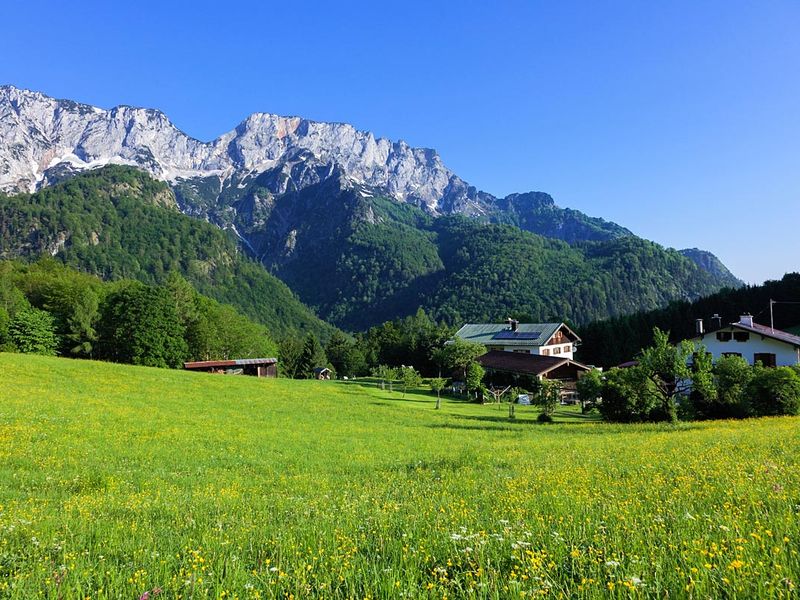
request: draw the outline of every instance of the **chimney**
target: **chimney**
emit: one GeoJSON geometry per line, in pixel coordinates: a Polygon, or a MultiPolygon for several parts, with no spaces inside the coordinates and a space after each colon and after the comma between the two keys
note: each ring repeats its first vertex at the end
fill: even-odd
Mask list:
{"type": "Polygon", "coordinates": [[[697,320],[696,318],[696,334],[702,336],[704,333],[704,323],[702,318],[698,318],[697,320]]]}
{"type": "Polygon", "coordinates": [[[738,322],[742,325],[749,327],[753,327],[753,316],[750,314],[745,314],[740,316],[740,321],[738,322]]]}
{"type": "Polygon", "coordinates": [[[519,321],[508,317],[507,321],[510,327],[510,330],[513,332],[517,331],[519,321]]]}
{"type": "Polygon", "coordinates": [[[712,317],[712,322],[714,331],[722,328],[722,319],[719,314],[715,313],[712,317]]]}

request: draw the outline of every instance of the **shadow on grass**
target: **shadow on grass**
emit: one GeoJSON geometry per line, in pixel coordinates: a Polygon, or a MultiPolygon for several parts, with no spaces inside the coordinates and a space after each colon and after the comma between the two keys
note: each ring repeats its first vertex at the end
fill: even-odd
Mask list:
{"type": "Polygon", "coordinates": [[[514,426],[520,424],[510,421],[509,421],[504,425],[478,425],[450,423],[432,424],[428,425],[427,428],[438,429],[464,430],[479,431],[490,431],[511,432],[515,432],[519,431],[519,428],[514,426]]]}

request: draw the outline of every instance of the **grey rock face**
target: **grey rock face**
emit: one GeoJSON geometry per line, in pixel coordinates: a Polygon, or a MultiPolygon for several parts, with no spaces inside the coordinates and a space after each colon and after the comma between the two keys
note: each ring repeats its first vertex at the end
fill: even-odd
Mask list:
{"type": "Polygon", "coordinates": [[[330,175],[335,166],[351,184],[379,188],[394,199],[415,204],[434,214],[445,212],[483,213],[492,198],[469,186],[445,167],[435,151],[375,137],[348,124],[315,122],[297,117],[284,117],[263,113],[253,114],[231,131],[210,142],[201,142],[180,132],[161,111],[123,106],[107,110],[66,100],[57,100],[40,93],[3,85],[0,89],[0,189],[7,192],[32,191],[80,171],[111,163],[127,164],[139,167],[159,179],[171,182],[210,178],[218,179],[220,192],[230,179],[245,181],[268,171],[273,174],[267,186],[271,193],[280,194],[316,183],[330,175]]]}

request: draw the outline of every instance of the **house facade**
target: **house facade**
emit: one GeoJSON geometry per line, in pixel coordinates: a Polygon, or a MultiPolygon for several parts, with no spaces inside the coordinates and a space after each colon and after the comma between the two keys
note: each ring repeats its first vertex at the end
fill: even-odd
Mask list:
{"type": "Polygon", "coordinates": [[[765,366],[791,366],[800,364],[800,336],[759,324],[754,322],[752,315],[742,315],[738,322],[706,332],[702,332],[702,322],[698,321],[699,334],[691,340],[698,347],[702,345],[712,356],[714,361],[724,356],[740,356],[752,365],[759,362],[765,366]]]}
{"type": "Polygon", "coordinates": [[[507,323],[491,324],[466,324],[456,332],[455,337],[486,346],[488,351],[502,351],[533,355],[548,356],[572,360],[577,347],[581,340],[565,323],[522,323],[509,319],[507,323]]]}

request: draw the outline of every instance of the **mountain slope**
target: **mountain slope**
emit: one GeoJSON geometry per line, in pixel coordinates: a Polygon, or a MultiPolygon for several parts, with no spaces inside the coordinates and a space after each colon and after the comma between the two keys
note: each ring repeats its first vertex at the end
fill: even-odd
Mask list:
{"type": "Polygon", "coordinates": [[[201,292],[219,301],[235,305],[251,318],[268,326],[274,335],[284,335],[293,330],[309,330],[326,338],[332,329],[308,311],[285,285],[239,251],[235,241],[217,227],[181,214],[168,186],[135,169],[118,166],[110,166],[76,176],[68,181],[33,193],[0,198],[0,258],[36,257],[47,253],[69,265],[107,279],[132,278],[148,283],[162,283],[172,269],[180,272],[201,292]]]}
{"type": "Polygon", "coordinates": [[[732,274],[728,268],[724,265],[720,259],[710,252],[694,248],[680,250],[680,253],[690,259],[702,269],[710,273],[727,287],[737,288],[742,286],[743,282],[732,274]]]}
{"type": "MultiPolygon", "coordinates": [[[[675,298],[694,298],[737,282],[712,255],[689,254],[689,259],[640,239],[617,224],[557,206],[550,196],[538,191],[498,198],[470,186],[444,166],[436,152],[382,139],[347,125],[257,113],[212,142],[199,142],[180,131],[159,111],[121,106],[105,110],[6,86],[0,88],[0,190],[38,189],[108,163],[128,164],[168,183],[175,195],[164,199],[185,214],[209,222],[236,235],[243,249],[289,285],[305,303],[333,322],[353,330],[414,312],[419,305],[446,319],[503,317],[510,311],[569,318],[578,322],[659,306],[675,298]],[[477,248],[468,237],[487,240],[488,248],[477,248]],[[462,223],[450,218],[466,216],[472,220],[462,223]]],[[[107,261],[106,269],[138,269],[129,256],[107,261]]],[[[168,255],[148,264],[147,276],[154,276],[174,259],[168,255]]],[[[58,252],[64,242],[55,231],[46,250],[58,252]]],[[[223,288],[229,293],[241,283],[231,278],[223,288]]],[[[171,252],[170,244],[162,244],[161,251],[171,252]]]]}

